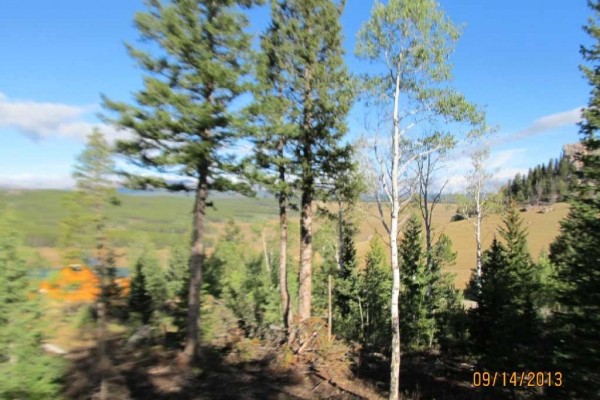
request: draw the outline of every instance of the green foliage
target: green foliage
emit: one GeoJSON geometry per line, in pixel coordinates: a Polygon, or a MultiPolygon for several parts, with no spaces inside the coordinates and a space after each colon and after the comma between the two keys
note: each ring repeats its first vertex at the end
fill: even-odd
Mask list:
{"type": "Polygon", "coordinates": [[[462,297],[459,291],[454,287],[454,275],[444,271],[455,264],[456,254],[452,249],[452,243],[449,237],[442,233],[432,247],[430,262],[431,280],[429,284],[428,294],[426,298],[427,302],[427,307],[435,321],[435,329],[430,346],[436,341],[444,348],[450,346],[450,343],[462,340],[465,334],[464,323],[464,314],[462,304],[462,297]]]}
{"type": "Polygon", "coordinates": [[[600,28],[598,21],[600,14],[600,2],[590,0],[589,5],[593,13],[584,29],[592,39],[592,45],[582,47],[581,51],[586,64],[581,69],[592,88],[590,100],[583,112],[584,119],[580,126],[580,131],[587,153],[583,158],[582,179],[572,196],[570,213],[566,219],[561,222],[561,232],[551,247],[550,259],[556,265],[557,271],[556,278],[558,283],[556,299],[560,305],[552,317],[552,325],[554,329],[554,366],[564,372],[566,385],[555,396],[572,399],[586,399],[600,396],[600,338],[598,334],[600,330],[600,248],[600,196],[599,192],[600,176],[600,140],[598,136],[600,125],[600,115],[598,107],[600,103],[600,50],[597,45],[600,41],[600,28]]]}
{"type": "Polygon", "coordinates": [[[146,258],[142,255],[137,261],[135,265],[135,272],[130,283],[130,290],[128,302],[129,311],[144,324],[148,324],[151,319],[153,311],[153,300],[148,288],[145,272],[145,266],[146,258]]]}
{"type": "Polygon", "coordinates": [[[104,99],[104,106],[116,115],[110,120],[120,127],[129,129],[136,138],[118,142],[117,150],[137,165],[156,172],[167,172],[183,177],[179,181],[166,180],[158,176],[128,175],[130,186],[145,189],[160,187],[175,191],[189,189],[196,179],[202,180],[209,190],[224,191],[249,191],[246,184],[230,179],[231,174],[238,171],[239,164],[233,155],[222,153],[237,139],[233,128],[237,116],[230,108],[230,104],[248,89],[243,79],[249,70],[247,60],[250,49],[250,36],[243,31],[248,24],[246,16],[238,10],[240,5],[251,6],[255,1],[227,1],[218,2],[202,1],[148,2],[149,11],[137,13],[134,23],[144,40],[157,46],[150,52],[128,45],[129,54],[145,72],[143,89],[135,94],[136,105],[104,99]]]}
{"type": "Polygon", "coordinates": [[[147,289],[152,299],[152,310],[159,311],[163,310],[168,295],[167,288],[167,284],[165,276],[165,272],[153,250],[146,250],[142,255],[138,261],[142,263],[143,266],[147,289]]]}
{"type": "Polygon", "coordinates": [[[558,160],[550,159],[547,165],[539,165],[529,170],[527,174],[522,175],[518,172],[514,178],[507,183],[503,190],[508,196],[520,203],[525,203],[536,204],[540,202],[544,202],[553,203],[559,201],[565,201],[574,189],[577,182],[576,168],[571,161],[564,153],[558,160]]]}
{"type": "Polygon", "coordinates": [[[183,338],[187,332],[187,324],[189,285],[190,276],[189,269],[189,250],[182,246],[171,247],[171,252],[166,273],[166,282],[167,296],[169,300],[168,308],[168,312],[172,317],[174,326],[177,327],[178,337],[183,338]]]}
{"type": "Polygon", "coordinates": [[[423,249],[420,222],[414,214],[408,221],[402,240],[399,245],[399,262],[401,274],[400,312],[401,318],[400,326],[401,330],[401,337],[406,349],[420,349],[431,345],[435,329],[435,321],[432,315],[428,297],[432,281],[432,272],[427,266],[423,249]]]}
{"type": "Polygon", "coordinates": [[[106,262],[105,268],[99,268],[96,272],[101,281],[105,282],[101,287],[100,297],[106,306],[106,309],[109,315],[114,316],[118,313],[118,309],[121,304],[121,296],[122,292],[121,287],[116,283],[117,276],[116,257],[113,250],[109,250],[106,262]]]}
{"type": "Polygon", "coordinates": [[[115,172],[114,162],[112,158],[112,149],[100,131],[96,129],[88,137],[86,146],[77,159],[73,174],[76,184],[76,190],[66,195],[63,201],[68,214],[61,222],[59,244],[62,249],[64,263],[77,263],[83,261],[84,253],[92,248],[105,245],[106,240],[107,210],[108,206],[119,204],[114,183],[111,178],[115,172]]]}
{"type": "Polygon", "coordinates": [[[363,290],[365,323],[364,334],[364,343],[377,349],[385,350],[389,348],[391,337],[391,331],[389,322],[390,316],[390,296],[392,281],[391,270],[388,264],[384,246],[381,240],[377,235],[371,239],[369,251],[366,256],[366,263],[363,280],[364,284],[363,290]]]}
{"type": "Polygon", "coordinates": [[[43,340],[41,317],[42,304],[30,285],[26,266],[19,250],[20,236],[14,231],[15,219],[4,213],[0,217],[0,398],[13,399],[52,399],[59,398],[59,387],[58,380],[62,371],[62,362],[43,353],[40,347],[43,340]]]}
{"type": "MultiPolygon", "coordinates": [[[[511,369],[524,370],[533,370],[539,368],[543,351],[541,339],[541,322],[539,314],[539,304],[540,294],[539,275],[527,250],[526,233],[522,226],[522,221],[515,207],[510,207],[504,219],[504,227],[499,231],[507,246],[504,246],[495,239],[483,258],[481,284],[479,290],[474,290],[477,307],[471,311],[471,330],[475,352],[484,368],[502,371],[511,369]]],[[[474,275],[469,285],[474,286],[476,278],[474,275]]]]}
{"type": "MultiPolygon", "coordinates": [[[[213,254],[206,259],[203,289],[204,296],[208,296],[221,301],[232,311],[247,335],[253,336],[262,334],[267,326],[280,320],[280,304],[277,290],[273,287],[271,278],[266,270],[262,257],[251,250],[243,240],[239,227],[232,220],[228,225],[223,237],[218,243],[213,254]]],[[[211,330],[210,326],[205,328],[211,330]]]]}
{"type": "Polygon", "coordinates": [[[183,288],[189,284],[189,250],[181,245],[171,248],[167,271],[165,275],[166,280],[167,298],[173,300],[186,300],[180,297],[185,289],[183,288]]]}
{"type": "Polygon", "coordinates": [[[363,279],[362,275],[359,269],[358,260],[356,252],[355,239],[358,229],[355,219],[348,211],[345,218],[341,223],[342,232],[341,237],[342,241],[341,245],[340,264],[334,271],[334,309],[335,311],[333,319],[334,332],[341,335],[348,340],[358,341],[364,339],[364,315],[363,304],[364,300],[363,279]]]}

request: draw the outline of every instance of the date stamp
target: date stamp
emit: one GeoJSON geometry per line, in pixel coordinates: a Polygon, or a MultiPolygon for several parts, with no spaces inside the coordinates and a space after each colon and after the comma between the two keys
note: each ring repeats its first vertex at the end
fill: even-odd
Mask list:
{"type": "Polygon", "coordinates": [[[553,372],[545,371],[510,371],[502,372],[474,371],[472,377],[472,386],[477,387],[561,387],[563,384],[563,373],[558,371],[553,372]]]}

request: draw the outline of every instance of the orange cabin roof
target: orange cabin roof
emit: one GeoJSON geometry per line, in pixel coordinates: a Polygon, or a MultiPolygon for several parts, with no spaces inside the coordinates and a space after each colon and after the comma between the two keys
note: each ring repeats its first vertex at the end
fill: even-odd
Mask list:
{"type": "MultiPolygon", "coordinates": [[[[42,282],[40,288],[40,292],[45,294],[54,299],[77,302],[90,302],[95,301],[100,292],[99,285],[99,278],[90,268],[85,266],[74,265],[62,268],[51,279],[47,279],[42,282]]],[[[126,292],[129,286],[129,278],[118,278],[116,281],[126,292]]]]}

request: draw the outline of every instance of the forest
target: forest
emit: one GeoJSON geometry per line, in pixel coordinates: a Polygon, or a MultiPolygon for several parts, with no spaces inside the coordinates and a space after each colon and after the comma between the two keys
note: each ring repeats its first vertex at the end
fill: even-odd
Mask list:
{"type": "Polygon", "coordinates": [[[375,0],[356,37],[355,56],[371,66],[367,73],[356,73],[345,61],[341,17],[347,2],[330,0],[148,0],[133,21],[141,41],[125,46],[140,75],[138,88],[127,101],[103,93],[100,119],[124,134],[114,142],[100,129],[92,129],[72,168],[73,190],[64,191],[0,189],[0,399],[449,399],[600,399],[600,155],[600,47],[600,2],[589,0],[590,19],[581,22],[591,44],[581,44],[581,71],[591,93],[579,122],[580,143],[565,146],[560,156],[498,183],[489,158],[498,128],[488,121],[486,107],[472,102],[454,86],[451,58],[462,32],[435,0],[375,0]],[[253,8],[269,7],[269,25],[256,37],[247,29],[253,8]],[[465,159],[464,185],[451,193],[448,163],[459,156],[465,159]],[[364,134],[356,140],[348,138],[350,110],[355,106],[364,112],[364,134]]]}

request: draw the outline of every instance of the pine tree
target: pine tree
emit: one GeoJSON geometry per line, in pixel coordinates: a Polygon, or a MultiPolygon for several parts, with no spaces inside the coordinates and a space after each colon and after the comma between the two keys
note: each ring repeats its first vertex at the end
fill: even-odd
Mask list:
{"type": "Polygon", "coordinates": [[[423,250],[421,224],[414,214],[408,221],[399,248],[401,278],[401,284],[400,302],[401,312],[404,317],[401,323],[402,342],[407,349],[419,349],[427,346],[431,341],[435,327],[435,321],[432,317],[427,298],[432,280],[432,275],[426,263],[425,254],[423,250]]]}
{"type": "Polygon", "coordinates": [[[115,316],[121,299],[122,290],[117,281],[117,277],[116,256],[113,249],[109,249],[107,253],[106,267],[97,271],[98,275],[102,278],[99,278],[106,283],[101,287],[100,297],[106,306],[108,316],[115,316]],[[106,277],[102,277],[102,273],[106,273],[106,277]]]}
{"type": "Polygon", "coordinates": [[[135,267],[135,272],[132,279],[131,279],[128,303],[129,310],[134,316],[139,317],[141,322],[146,325],[150,322],[153,312],[153,302],[152,297],[148,289],[146,276],[145,275],[145,257],[141,255],[136,262],[135,267]]]}
{"type": "Polygon", "coordinates": [[[135,105],[103,99],[105,106],[117,114],[111,122],[133,133],[134,139],[118,142],[118,151],[129,157],[134,164],[158,173],[153,176],[129,176],[131,185],[142,188],[162,187],[171,190],[194,190],[195,196],[190,264],[190,282],[188,304],[188,335],[181,361],[192,362],[199,354],[199,331],[200,293],[204,252],[205,216],[209,191],[235,191],[248,192],[248,185],[238,180],[231,179],[232,175],[240,172],[240,161],[234,156],[225,154],[237,136],[233,130],[237,118],[230,106],[247,88],[242,79],[248,71],[248,54],[251,48],[250,36],[244,32],[248,20],[240,11],[240,7],[248,7],[256,3],[251,0],[227,0],[223,1],[179,0],[169,1],[151,0],[147,2],[149,10],[136,14],[135,23],[143,38],[154,45],[152,52],[128,46],[129,53],[145,72],[143,89],[135,94],[135,105]],[[161,171],[183,177],[180,181],[167,180],[160,176],[161,171]]]}
{"type": "Polygon", "coordinates": [[[298,179],[297,186],[300,193],[301,223],[298,316],[301,322],[311,316],[312,284],[312,268],[313,204],[320,196],[319,183],[327,181],[336,171],[345,170],[349,160],[351,147],[339,144],[346,131],[345,119],[350,107],[352,89],[349,75],[344,64],[340,18],[344,2],[338,4],[330,0],[284,0],[271,2],[281,28],[280,38],[291,46],[281,53],[278,60],[281,70],[283,94],[289,103],[292,111],[288,118],[295,123],[295,139],[289,144],[293,162],[298,168],[297,175],[298,179]]]}
{"type": "Polygon", "coordinates": [[[442,233],[433,246],[431,258],[431,279],[426,298],[427,306],[426,306],[435,322],[435,328],[430,337],[429,347],[432,347],[434,339],[440,342],[447,341],[449,337],[458,335],[457,328],[452,325],[457,314],[461,314],[462,308],[459,292],[454,285],[454,275],[444,271],[455,264],[456,254],[452,249],[452,243],[449,237],[442,233]]]}
{"type": "MultiPolygon", "coordinates": [[[[179,298],[185,286],[190,282],[186,282],[189,277],[189,267],[188,263],[189,259],[188,251],[182,246],[175,246],[170,249],[170,256],[168,262],[168,267],[166,273],[167,296],[169,300],[174,300],[179,303],[186,300],[187,297],[179,298]]],[[[179,304],[179,306],[183,306],[183,304],[179,304]]]]}
{"type": "MultiPolygon", "coordinates": [[[[176,246],[171,249],[171,252],[166,273],[167,287],[167,293],[170,308],[169,312],[173,319],[173,323],[177,328],[177,335],[179,339],[184,339],[187,334],[187,302],[189,290],[189,281],[190,277],[189,270],[189,250],[181,246],[176,246]]],[[[204,284],[209,283],[204,278],[204,284]]]]}
{"type": "Polygon", "coordinates": [[[600,197],[599,193],[600,175],[600,141],[598,133],[600,126],[600,50],[598,46],[600,42],[600,2],[590,0],[589,5],[593,13],[584,29],[593,41],[593,45],[581,47],[581,52],[586,63],[581,69],[592,88],[590,100],[583,112],[583,121],[580,125],[581,140],[588,152],[583,158],[582,179],[571,198],[571,207],[568,217],[561,222],[561,232],[551,247],[550,259],[557,266],[557,297],[560,307],[552,316],[555,340],[554,347],[555,368],[564,373],[564,385],[560,390],[561,397],[572,399],[587,399],[600,397],[600,339],[600,263],[600,197]]]}
{"type": "Polygon", "coordinates": [[[392,281],[391,272],[386,257],[384,246],[381,240],[377,235],[371,239],[369,251],[366,256],[366,262],[363,281],[364,291],[363,293],[364,303],[363,307],[365,324],[364,342],[368,345],[379,351],[389,349],[391,334],[389,319],[390,298],[389,293],[391,289],[392,281]]]}
{"type": "Polygon", "coordinates": [[[293,316],[288,285],[288,252],[287,248],[288,236],[288,216],[289,200],[293,192],[293,183],[294,167],[290,150],[290,144],[297,130],[292,118],[295,110],[291,107],[293,103],[284,95],[288,90],[286,83],[286,64],[294,43],[286,39],[286,29],[281,6],[277,1],[271,1],[271,22],[266,32],[261,37],[261,51],[257,59],[256,76],[257,82],[253,91],[255,100],[248,110],[254,125],[253,140],[255,145],[253,158],[259,169],[255,177],[256,181],[267,189],[277,197],[279,208],[279,285],[282,308],[282,321],[288,335],[293,321],[293,316]]]}
{"type": "Polygon", "coordinates": [[[1,213],[0,218],[0,398],[11,399],[45,399],[58,398],[60,388],[59,381],[62,370],[62,362],[43,353],[41,346],[44,337],[41,327],[42,305],[29,280],[29,274],[19,248],[21,240],[14,228],[17,224],[14,218],[7,213],[1,213]]]}
{"type": "Polygon", "coordinates": [[[481,280],[474,273],[468,285],[475,287],[480,281],[480,289],[473,291],[478,306],[470,312],[471,326],[470,330],[473,343],[473,352],[482,359],[482,363],[489,368],[496,367],[496,364],[488,365],[494,360],[496,355],[500,357],[504,351],[496,341],[496,336],[503,338],[503,332],[496,332],[497,329],[504,329],[504,320],[500,320],[500,314],[505,302],[506,288],[502,275],[502,271],[506,263],[506,251],[504,247],[495,237],[490,248],[483,254],[481,280]]]}
{"type": "Polygon", "coordinates": [[[152,309],[155,311],[159,311],[163,310],[168,296],[167,282],[165,276],[165,272],[159,260],[156,256],[155,251],[151,249],[146,249],[141,257],[144,268],[144,272],[147,289],[152,299],[152,309]]]}
{"type": "Polygon", "coordinates": [[[333,273],[334,279],[334,289],[333,296],[334,308],[333,325],[335,328],[335,333],[339,334],[349,340],[358,341],[364,337],[364,312],[363,308],[364,296],[363,284],[356,252],[355,239],[358,229],[350,214],[346,212],[346,219],[341,221],[341,242],[339,246],[337,258],[340,258],[333,273]]]}
{"type": "MultiPolygon", "coordinates": [[[[539,278],[527,248],[526,233],[522,226],[522,220],[515,207],[510,207],[504,219],[504,227],[499,231],[507,245],[502,245],[495,238],[482,265],[482,271],[479,290],[476,294],[477,307],[471,313],[471,328],[474,344],[474,349],[484,367],[491,370],[506,371],[511,369],[524,370],[533,370],[540,365],[540,357],[541,323],[536,302],[540,295],[539,278]],[[522,355],[529,354],[528,358],[522,355]]],[[[469,284],[475,286],[475,275],[469,284]]]]}
{"type": "MultiPolygon", "coordinates": [[[[100,293],[106,295],[111,285],[110,277],[107,271],[109,244],[106,231],[108,222],[107,209],[110,205],[115,205],[119,204],[113,179],[115,167],[112,157],[112,148],[99,130],[95,129],[88,137],[86,146],[77,159],[73,174],[76,184],[76,191],[73,199],[83,206],[76,210],[84,212],[83,216],[72,216],[76,220],[80,218],[87,224],[86,232],[95,248],[93,253],[96,259],[96,270],[100,280],[100,293]]],[[[109,397],[106,376],[111,369],[110,360],[106,349],[108,309],[105,296],[99,296],[96,306],[98,318],[98,349],[101,374],[100,399],[105,400],[109,397]]],[[[85,243],[85,238],[81,241],[85,243]]]]}

